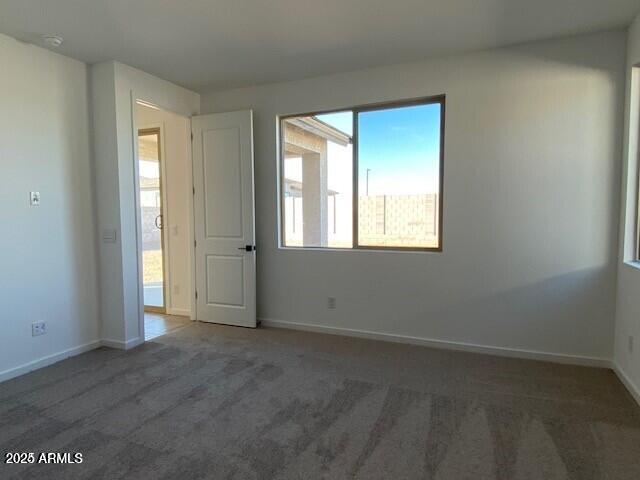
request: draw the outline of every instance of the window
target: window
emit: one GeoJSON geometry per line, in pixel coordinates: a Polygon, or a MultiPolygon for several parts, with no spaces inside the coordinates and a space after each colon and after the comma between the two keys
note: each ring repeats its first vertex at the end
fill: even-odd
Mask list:
{"type": "Polygon", "coordinates": [[[281,187],[281,239],[283,247],[298,247],[367,249],[441,250],[441,240],[444,96],[422,100],[351,108],[347,110],[280,117],[281,187]]]}

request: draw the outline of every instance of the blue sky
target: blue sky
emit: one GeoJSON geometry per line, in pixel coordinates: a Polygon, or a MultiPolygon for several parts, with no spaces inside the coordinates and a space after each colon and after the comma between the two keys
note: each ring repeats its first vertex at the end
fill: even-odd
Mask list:
{"type": "MultiPolygon", "coordinates": [[[[429,104],[363,112],[359,113],[359,192],[362,196],[366,190],[366,170],[370,168],[369,177],[369,195],[433,193],[438,191],[439,183],[440,113],[440,104],[429,104]]],[[[347,133],[352,135],[352,114],[351,111],[319,115],[319,119],[347,133]]]]}

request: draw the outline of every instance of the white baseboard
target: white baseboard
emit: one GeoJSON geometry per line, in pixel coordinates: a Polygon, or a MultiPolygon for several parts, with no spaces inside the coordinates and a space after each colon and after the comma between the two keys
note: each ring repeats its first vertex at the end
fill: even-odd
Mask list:
{"type": "Polygon", "coordinates": [[[132,339],[125,342],[125,341],[109,339],[104,339],[101,341],[101,345],[111,348],[126,350],[133,348],[145,342],[139,337],[136,338],[132,339]]]}
{"type": "Polygon", "coordinates": [[[613,369],[616,374],[620,380],[630,393],[635,400],[640,406],[640,388],[634,384],[634,383],[631,379],[622,369],[615,361],[613,364],[613,369]]]}
{"type": "Polygon", "coordinates": [[[167,313],[170,315],[190,317],[191,315],[190,309],[169,308],[171,309],[167,309],[167,313]]]}
{"type": "Polygon", "coordinates": [[[125,342],[117,340],[107,339],[102,339],[101,341],[101,345],[107,347],[116,349],[120,349],[124,350],[125,348],[125,342]]]}
{"type": "Polygon", "coordinates": [[[260,319],[262,325],[267,327],[282,328],[338,335],[416,345],[442,349],[487,354],[508,357],[544,361],[556,363],[607,368],[612,368],[611,360],[605,358],[589,357],[530,350],[473,344],[469,343],[409,336],[335,327],[267,319],[260,319]]]}
{"type": "Polygon", "coordinates": [[[44,367],[51,365],[67,358],[72,357],[99,347],[103,344],[98,340],[85,344],[34,360],[25,364],[0,372],[0,382],[5,381],[44,367]]]}

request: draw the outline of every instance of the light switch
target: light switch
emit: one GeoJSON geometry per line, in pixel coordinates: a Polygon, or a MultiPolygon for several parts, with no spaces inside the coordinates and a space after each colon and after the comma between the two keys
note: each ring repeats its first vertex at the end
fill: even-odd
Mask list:
{"type": "Polygon", "coordinates": [[[102,232],[102,239],[103,243],[116,243],[117,235],[116,230],[114,229],[104,229],[102,232]]]}
{"type": "Polygon", "coordinates": [[[40,192],[36,191],[31,191],[30,194],[30,205],[33,206],[39,206],[40,204],[40,192]]]}

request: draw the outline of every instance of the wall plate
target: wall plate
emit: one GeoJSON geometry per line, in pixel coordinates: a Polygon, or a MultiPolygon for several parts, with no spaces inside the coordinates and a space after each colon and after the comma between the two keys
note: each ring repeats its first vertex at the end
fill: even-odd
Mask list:
{"type": "Polygon", "coordinates": [[[30,194],[30,205],[33,206],[39,206],[40,204],[40,192],[36,191],[31,191],[30,194]]]}

